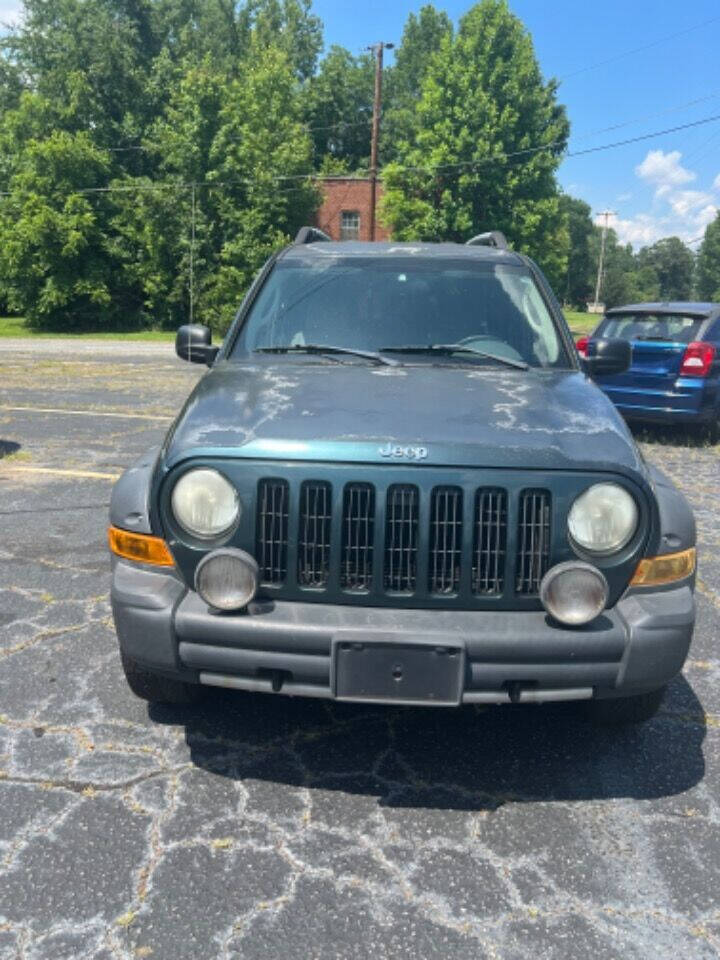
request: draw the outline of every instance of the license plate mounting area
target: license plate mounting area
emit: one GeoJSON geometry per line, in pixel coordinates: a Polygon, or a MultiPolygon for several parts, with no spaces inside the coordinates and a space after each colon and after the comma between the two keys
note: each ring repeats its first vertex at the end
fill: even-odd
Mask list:
{"type": "Polygon", "coordinates": [[[340,634],[333,639],[332,662],[333,691],[336,699],[360,702],[394,703],[413,705],[458,705],[462,699],[465,670],[465,648],[463,644],[443,642],[442,638],[422,641],[409,640],[398,641],[396,637],[363,639],[356,634],[350,636],[340,634]]]}

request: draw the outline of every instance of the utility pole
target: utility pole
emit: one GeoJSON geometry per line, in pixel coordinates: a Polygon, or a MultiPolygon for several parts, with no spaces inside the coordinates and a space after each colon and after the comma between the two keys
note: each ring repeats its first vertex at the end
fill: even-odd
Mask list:
{"type": "Polygon", "coordinates": [[[610,210],[605,210],[596,215],[604,218],[601,240],[601,245],[595,294],[594,301],[594,312],[597,313],[602,281],[607,231],[609,227],[609,218],[617,213],[610,210]]]}
{"type": "Polygon", "coordinates": [[[382,86],[383,54],[385,49],[392,49],[394,44],[380,41],[368,48],[376,55],[375,83],[372,128],[370,175],[370,222],[369,237],[371,241],[375,241],[376,208],[378,163],[379,130],[382,98],[382,86]]]}

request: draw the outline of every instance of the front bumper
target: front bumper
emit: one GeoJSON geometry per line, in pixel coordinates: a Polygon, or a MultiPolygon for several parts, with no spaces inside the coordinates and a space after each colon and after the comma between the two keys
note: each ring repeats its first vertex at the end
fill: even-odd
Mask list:
{"type": "MultiPolygon", "coordinates": [[[[215,614],[171,572],[161,572],[116,559],[113,566],[112,605],[120,647],[146,669],[186,681],[246,690],[335,698],[333,647],[339,638],[353,642],[451,644],[465,649],[461,703],[539,702],[633,695],[662,686],[680,671],[687,655],[696,616],[690,582],[665,590],[630,593],[590,625],[576,630],[555,625],[544,612],[416,610],[269,601],[253,602],[246,613],[231,615],[215,614]]],[[[383,696],[382,702],[401,702],[383,696]]]]}

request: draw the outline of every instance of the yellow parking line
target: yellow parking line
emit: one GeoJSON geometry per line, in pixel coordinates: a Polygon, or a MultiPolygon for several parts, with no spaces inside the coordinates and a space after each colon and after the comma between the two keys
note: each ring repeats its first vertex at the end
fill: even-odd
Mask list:
{"type": "MultiPolygon", "coordinates": [[[[68,477],[83,479],[98,479],[114,481],[118,479],[121,474],[117,473],[108,473],[78,470],[47,468],[38,467],[18,466],[11,463],[6,466],[7,472],[68,477]]],[[[0,459],[0,467],[2,467],[2,462],[0,459]]]]}
{"type": "Polygon", "coordinates": [[[27,412],[44,413],[68,415],[121,418],[160,421],[170,421],[174,418],[168,415],[152,415],[132,413],[125,413],[96,410],[78,410],[62,408],[47,408],[27,406],[18,406],[0,405],[0,410],[11,412],[27,412]]]}

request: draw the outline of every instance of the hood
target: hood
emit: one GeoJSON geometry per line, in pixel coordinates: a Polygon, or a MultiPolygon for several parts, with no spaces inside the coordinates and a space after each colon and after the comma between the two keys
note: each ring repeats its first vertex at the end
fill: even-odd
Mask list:
{"type": "Polygon", "coordinates": [[[197,385],[169,433],[164,448],[165,470],[190,457],[241,457],[264,459],[378,463],[387,462],[494,468],[600,470],[644,476],[643,461],[624,422],[605,395],[582,373],[572,371],[518,370],[450,365],[370,366],[363,364],[330,364],[273,358],[266,363],[219,363],[197,385]]]}

